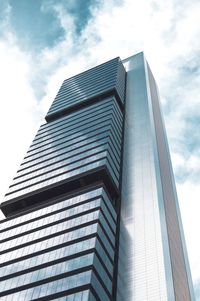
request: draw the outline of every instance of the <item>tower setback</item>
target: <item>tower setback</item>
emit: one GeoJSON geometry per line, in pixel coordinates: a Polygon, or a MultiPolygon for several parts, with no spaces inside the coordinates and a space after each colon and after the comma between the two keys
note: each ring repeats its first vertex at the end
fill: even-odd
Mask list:
{"type": "Polygon", "coordinates": [[[6,217],[0,224],[0,297],[2,301],[20,300],[115,301],[194,301],[193,289],[177,197],[164,125],[160,109],[158,93],[155,81],[142,52],[122,61],[116,58],[65,80],[62,85],[45,118],[46,122],[40,127],[0,206],[6,217]]]}

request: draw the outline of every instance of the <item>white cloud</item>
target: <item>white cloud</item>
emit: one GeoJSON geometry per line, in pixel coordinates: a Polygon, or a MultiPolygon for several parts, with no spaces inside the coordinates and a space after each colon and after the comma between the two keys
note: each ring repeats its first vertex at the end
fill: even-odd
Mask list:
{"type": "Polygon", "coordinates": [[[199,217],[200,207],[199,200],[200,190],[200,186],[193,183],[188,180],[183,184],[178,184],[177,187],[178,196],[181,201],[181,213],[184,224],[183,223],[185,236],[186,239],[188,252],[190,256],[190,261],[193,278],[195,281],[200,278],[200,273],[199,269],[200,265],[200,258],[199,254],[200,254],[199,231],[199,217]]]}
{"type": "Polygon", "coordinates": [[[163,1],[142,1],[124,0],[120,5],[115,1],[109,0],[91,8],[92,17],[79,37],[75,35],[74,19],[63,10],[61,4],[44,8],[53,10],[65,32],[65,38],[51,48],[45,48],[33,59],[30,53],[25,53],[20,50],[9,27],[9,18],[6,19],[7,35],[0,43],[0,56],[1,64],[0,75],[3,83],[0,92],[1,105],[3,112],[1,119],[1,136],[1,171],[1,181],[2,185],[1,194],[8,185],[11,177],[31,140],[40,118],[46,111],[64,78],[116,56],[123,58],[144,50],[160,89],[171,149],[173,153],[173,160],[176,174],[184,171],[188,174],[178,185],[178,191],[191,264],[194,278],[200,278],[199,259],[200,241],[198,241],[200,224],[198,214],[200,208],[198,204],[199,192],[197,187],[199,180],[196,175],[199,171],[199,150],[197,146],[191,148],[192,141],[197,143],[198,135],[198,129],[192,120],[200,110],[199,59],[198,53],[200,48],[200,28],[199,24],[200,6],[199,1],[163,1]],[[36,88],[43,90],[43,96],[39,104],[36,98],[36,88]],[[37,85],[31,85],[35,80],[37,85]]]}
{"type": "Polygon", "coordinates": [[[0,41],[0,78],[1,86],[0,90],[1,110],[0,126],[1,130],[0,133],[1,147],[0,164],[2,172],[1,175],[1,193],[3,193],[8,185],[8,178],[12,176],[18,165],[28,145],[31,141],[30,136],[35,128],[35,123],[37,119],[33,116],[37,113],[37,103],[31,86],[28,81],[29,63],[29,57],[19,50],[11,33],[9,33],[9,39],[0,41]]]}

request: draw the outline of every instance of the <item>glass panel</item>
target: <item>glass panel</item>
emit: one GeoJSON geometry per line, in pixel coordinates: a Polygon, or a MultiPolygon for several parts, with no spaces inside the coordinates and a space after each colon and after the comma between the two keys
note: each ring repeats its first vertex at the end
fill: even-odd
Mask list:
{"type": "MultiPolygon", "coordinates": [[[[90,210],[100,207],[102,207],[102,203],[101,199],[95,199],[97,200],[90,201],[81,205],[77,205],[67,210],[59,211],[58,213],[54,212],[50,215],[46,216],[47,217],[43,216],[41,218],[34,221],[4,232],[1,234],[1,238],[2,238],[6,239],[7,243],[8,246],[10,241],[10,247],[14,247],[14,246],[22,244],[29,241],[28,236],[30,235],[30,231],[31,231],[33,235],[33,232],[38,231],[39,232],[39,236],[40,238],[42,233],[40,227],[43,227],[43,229],[47,227],[51,227],[54,225],[51,223],[60,223],[65,221],[63,220],[69,219],[76,218],[76,216],[80,214],[82,215],[85,211],[88,215],[87,211],[90,210]],[[18,237],[15,236],[17,235],[18,237]]],[[[5,242],[1,242],[1,251],[3,251],[4,250],[5,242]]]]}
{"type": "MultiPolygon", "coordinates": [[[[54,246],[58,246],[67,243],[73,242],[73,240],[85,237],[88,235],[97,233],[97,228],[98,224],[96,223],[85,227],[83,227],[79,229],[62,234],[52,237],[47,237],[47,239],[40,241],[36,243],[36,242],[20,249],[14,250],[11,252],[5,253],[0,255],[0,262],[5,264],[7,262],[11,260],[14,260],[21,257],[33,254],[40,251],[44,250],[48,251],[48,248],[53,248],[54,246]]],[[[109,249],[109,244],[108,247],[106,242],[105,244],[109,249]]]]}
{"type": "Polygon", "coordinates": [[[29,222],[35,218],[42,217],[42,215],[45,215],[55,211],[58,210],[72,206],[91,199],[91,198],[95,198],[99,196],[104,192],[103,188],[97,188],[99,189],[92,190],[86,193],[81,194],[71,198],[69,198],[63,201],[59,201],[55,203],[45,207],[41,209],[36,210],[27,214],[25,214],[15,218],[6,220],[1,223],[1,231],[6,231],[5,227],[6,228],[13,226],[19,227],[17,226],[20,225],[24,222],[28,221],[29,222]]]}
{"type": "Polygon", "coordinates": [[[3,297],[1,297],[1,301],[5,301],[26,300],[31,300],[36,299],[59,292],[65,291],[83,285],[89,284],[91,280],[91,271],[89,271],[78,274],[65,278],[60,279],[38,286],[19,292],[11,294],[7,296],[3,297]]]}
{"type": "Polygon", "coordinates": [[[60,259],[64,257],[71,256],[81,252],[95,248],[95,244],[96,245],[98,246],[96,248],[98,253],[102,259],[106,259],[106,263],[107,261],[110,273],[112,273],[112,266],[110,261],[105,253],[105,252],[99,243],[97,245],[97,240],[95,237],[90,239],[84,240],[80,242],[62,247],[56,249],[48,252],[47,248],[47,252],[34,256],[23,260],[9,264],[6,266],[0,267],[0,277],[4,277],[4,276],[19,272],[23,270],[27,271],[31,268],[36,267],[39,265],[47,263],[52,261],[53,262],[58,259],[60,259]]]}
{"type": "MultiPolygon", "coordinates": [[[[99,215],[99,210],[97,210],[90,213],[68,220],[64,222],[58,222],[57,224],[53,225],[48,225],[48,227],[39,230],[34,232],[32,232],[14,239],[7,241],[1,244],[1,252],[5,250],[8,250],[17,246],[23,246],[23,244],[29,243],[31,242],[32,244],[38,240],[39,239],[44,239],[49,236],[53,234],[68,230],[75,227],[83,225],[94,220],[98,219],[99,215]]],[[[102,220],[103,222],[103,218],[101,218],[102,220]]],[[[52,218],[54,217],[53,215],[52,218]]],[[[106,224],[105,227],[107,226],[106,224]]],[[[15,252],[17,251],[12,251],[15,252]]]]}
{"type": "MultiPolygon", "coordinates": [[[[0,285],[1,291],[4,291],[16,288],[20,289],[19,288],[24,285],[33,283],[51,277],[72,271],[81,268],[92,265],[94,261],[94,254],[92,253],[93,254],[88,254],[83,256],[62,262],[34,271],[15,277],[3,281],[2,280],[0,285]]],[[[107,277],[107,276],[100,266],[100,265],[96,258],[97,269],[98,267],[100,270],[101,276],[107,277]]],[[[104,278],[109,281],[108,283],[109,283],[108,287],[110,287],[110,283],[110,279],[104,278]]]]}

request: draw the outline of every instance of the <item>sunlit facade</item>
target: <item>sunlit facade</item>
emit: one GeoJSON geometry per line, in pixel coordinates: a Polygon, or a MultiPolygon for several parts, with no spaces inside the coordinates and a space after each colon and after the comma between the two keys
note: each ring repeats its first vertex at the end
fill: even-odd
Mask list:
{"type": "Polygon", "coordinates": [[[114,301],[152,301],[194,301],[192,284],[185,245],[165,131],[160,110],[156,84],[142,52],[122,61],[116,58],[72,77],[64,81],[45,118],[46,122],[39,129],[1,205],[1,209],[7,218],[0,223],[0,297],[2,301],[21,300],[114,301]]]}

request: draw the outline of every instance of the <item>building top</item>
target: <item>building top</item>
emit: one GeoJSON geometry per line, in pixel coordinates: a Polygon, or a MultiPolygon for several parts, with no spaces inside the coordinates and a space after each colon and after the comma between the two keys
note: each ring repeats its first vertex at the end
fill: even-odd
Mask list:
{"type": "Polygon", "coordinates": [[[101,99],[114,93],[121,106],[123,105],[124,101],[124,92],[125,70],[119,56],[109,61],[76,75],[65,80],[61,86],[45,118],[48,122],[56,119],[71,112],[91,104],[101,99]]]}

